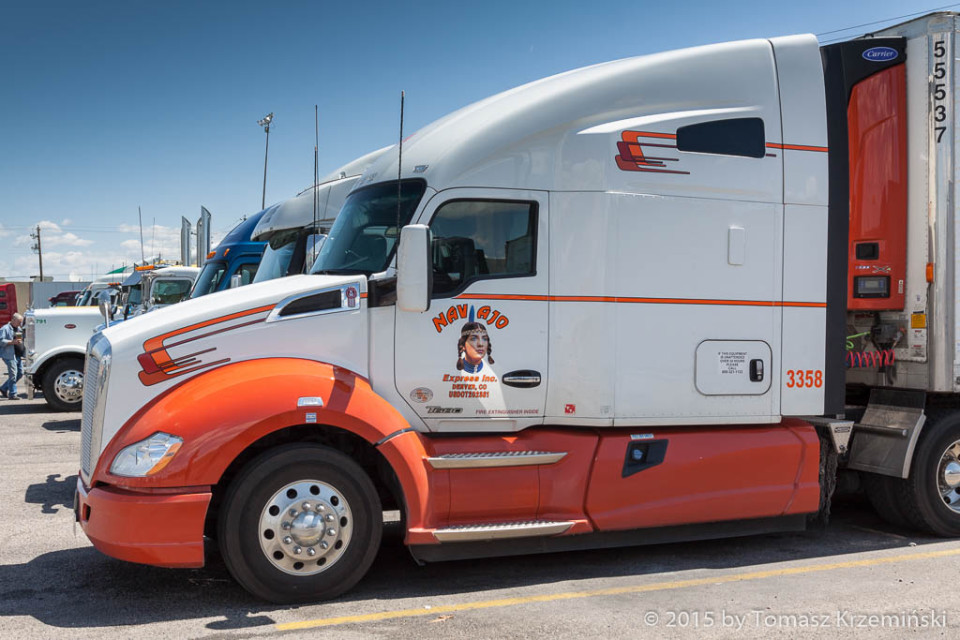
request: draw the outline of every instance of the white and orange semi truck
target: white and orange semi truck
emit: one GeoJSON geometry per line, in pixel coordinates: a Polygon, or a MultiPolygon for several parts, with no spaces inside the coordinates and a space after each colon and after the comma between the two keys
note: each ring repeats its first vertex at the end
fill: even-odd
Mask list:
{"type": "Polygon", "coordinates": [[[718,44],[601,64],[533,82],[461,109],[421,130],[371,163],[346,199],[312,272],[187,301],[101,332],[88,346],[76,514],[87,536],[104,553],[129,561],[171,567],[202,567],[206,541],[215,539],[232,575],[253,594],[279,603],[327,598],[347,590],[367,572],[379,548],[384,510],[399,509],[408,551],[420,562],[801,529],[826,513],[839,468],[858,473],[888,518],[947,536],[960,535],[959,337],[956,331],[953,187],[956,15],[943,12],[858,40],[822,47],[812,35],[718,44]]]}

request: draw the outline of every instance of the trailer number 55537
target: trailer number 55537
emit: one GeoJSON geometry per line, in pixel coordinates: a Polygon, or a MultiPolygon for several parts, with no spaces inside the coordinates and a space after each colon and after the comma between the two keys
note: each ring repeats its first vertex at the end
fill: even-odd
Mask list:
{"type": "Polygon", "coordinates": [[[791,388],[821,388],[823,385],[823,374],[822,370],[787,370],[786,373],[787,378],[786,387],[791,388]]]}
{"type": "Polygon", "coordinates": [[[947,129],[946,123],[947,115],[946,99],[947,95],[947,52],[944,40],[938,40],[933,43],[934,70],[933,74],[934,78],[931,87],[933,98],[933,125],[937,144],[941,143],[943,136],[947,129]]]}

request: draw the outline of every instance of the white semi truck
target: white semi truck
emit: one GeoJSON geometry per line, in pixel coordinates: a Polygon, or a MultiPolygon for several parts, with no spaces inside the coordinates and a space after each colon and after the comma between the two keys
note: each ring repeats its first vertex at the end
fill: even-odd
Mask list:
{"type": "Polygon", "coordinates": [[[331,597],[355,585],[377,556],[384,509],[400,509],[407,547],[418,562],[792,530],[827,514],[839,467],[862,477],[873,502],[892,520],[945,536],[960,536],[960,338],[954,282],[960,274],[953,243],[960,221],[955,212],[957,14],[940,12],[865,38],[821,48],[812,35],[726,43],[601,64],[537,81],[466,107],[417,132],[396,149],[377,158],[347,197],[311,274],[281,279],[178,305],[105,331],[89,344],[85,392],[76,516],[95,547],[119,559],[171,567],[201,567],[206,540],[216,539],[232,576],[258,597],[283,603],[331,597]]]}
{"type": "Polygon", "coordinates": [[[251,240],[268,242],[254,282],[261,282],[291,275],[299,275],[309,271],[345,199],[365,169],[388,149],[384,148],[367,154],[348,163],[324,177],[314,186],[303,191],[296,196],[268,208],[251,234],[251,240]]]}
{"type": "Polygon", "coordinates": [[[126,277],[112,274],[102,277],[87,287],[81,296],[82,306],[29,310],[25,315],[25,378],[30,399],[39,389],[50,408],[57,411],[80,411],[82,402],[84,362],[87,342],[104,320],[97,306],[99,297],[106,293],[111,301],[111,318],[123,319],[177,302],[188,294],[200,270],[196,268],[171,266],[159,269],[143,268],[134,272],[144,279],[132,286],[137,297],[132,301],[128,299],[123,302],[125,309],[119,310],[112,305],[119,300],[118,292],[126,277]]]}

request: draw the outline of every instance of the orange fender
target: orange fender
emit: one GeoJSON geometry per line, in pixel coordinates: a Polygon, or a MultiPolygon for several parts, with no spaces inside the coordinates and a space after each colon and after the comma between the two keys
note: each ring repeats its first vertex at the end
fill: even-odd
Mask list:
{"type": "Polygon", "coordinates": [[[332,365],[309,360],[289,358],[270,358],[231,363],[190,379],[159,396],[131,418],[108,444],[93,474],[93,483],[102,482],[116,487],[141,491],[169,490],[217,485],[229,465],[245,450],[265,435],[293,426],[316,424],[318,430],[330,425],[355,434],[376,447],[384,455],[399,480],[407,508],[407,527],[419,529],[436,520],[428,499],[431,491],[445,492],[445,478],[433,478],[443,486],[431,488],[424,462],[424,444],[418,432],[406,431],[411,427],[394,407],[372,390],[366,378],[332,365]],[[160,430],[183,438],[183,445],[166,466],[151,476],[134,478],[111,475],[109,468],[116,455],[125,447],[145,439],[160,430]],[[323,406],[297,406],[300,397],[321,397],[323,406]]]}

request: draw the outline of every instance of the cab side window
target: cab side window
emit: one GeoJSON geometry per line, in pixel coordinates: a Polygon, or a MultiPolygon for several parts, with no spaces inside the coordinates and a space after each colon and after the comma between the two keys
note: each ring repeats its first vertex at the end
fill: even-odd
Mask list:
{"type": "Polygon", "coordinates": [[[446,203],[438,209],[430,225],[432,237],[433,295],[455,294],[474,280],[535,275],[537,203],[508,201],[472,200],[459,200],[446,203]]]}
{"type": "Polygon", "coordinates": [[[247,263],[240,266],[237,271],[241,276],[241,286],[243,286],[252,283],[255,277],[259,264],[260,263],[247,263]]]}

